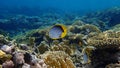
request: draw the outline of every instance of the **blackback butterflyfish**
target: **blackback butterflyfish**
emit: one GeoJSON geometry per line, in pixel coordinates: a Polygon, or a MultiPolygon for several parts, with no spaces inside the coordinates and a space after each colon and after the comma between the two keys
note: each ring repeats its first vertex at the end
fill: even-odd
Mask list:
{"type": "Polygon", "coordinates": [[[64,38],[65,37],[67,33],[67,29],[65,25],[61,24],[57,24],[53,26],[52,26],[49,31],[49,37],[52,39],[57,39],[64,38]]]}

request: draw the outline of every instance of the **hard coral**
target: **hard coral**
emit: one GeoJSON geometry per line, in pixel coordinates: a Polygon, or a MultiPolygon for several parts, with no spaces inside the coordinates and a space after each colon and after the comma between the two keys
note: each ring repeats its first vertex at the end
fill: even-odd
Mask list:
{"type": "MultiPolygon", "coordinates": [[[[92,52],[91,59],[91,64],[92,64],[94,68],[105,68],[106,65],[113,63],[114,64],[115,63],[119,63],[119,60],[120,56],[119,58],[120,53],[119,49],[115,48],[106,48],[102,49],[104,48],[101,49],[99,48],[97,49],[92,52]]],[[[114,68],[113,66],[112,68],[114,68]]]]}
{"type": "Polygon", "coordinates": [[[42,55],[42,58],[44,58],[45,62],[48,66],[48,68],[75,68],[75,67],[69,55],[62,51],[49,51],[45,53],[42,55]]]}
{"type": "Polygon", "coordinates": [[[81,30],[83,30],[84,32],[84,30],[88,32],[96,32],[100,33],[101,32],[99,28],[94,25],[87,24],[83,26],[82,26],[81,30]]]}
{"type": "Polygon", "coordinates": [[[0,33],[0,45],[8,44],[8,40],[2,35],[0,33]]]}
{"type": "Polygon", "coordinates": [[[0,51],[0,58],[2,58],[7,54],[1,50],[0,51]]]}
{"type": "Polygon", "coordinates": [[[16,52],[13,57],[13,60],[15,64],[15,67],[22,67],[22,64],[26,63],[25,62],[24,57],[24,53],[20,52],[16,52]]]}
{"type": "Polygon", "coordinates": [[[120,68],[120,64],[116,63],[117,64],[109,64],[104,68],[120,68]]]}
{"type": "Polygon", "coordinates": [[[114,31],[119,31],[120,29],[120,24],[118,24],[114,26],[110,29],[114,31]]]}
{"type": "Polygon", "coordinates": [[[101,48],[109,47],[107,48],[112,47],[119,47],[120,43],[120,32],[109,31],[105,31],[105,32],[99,34],[88,39],[87,41],[88,45],[89,45],[97,47],[103,47],[101,48]]]}
{"type": "Polygon", "coordinates": [[[77,25],[81,26],[85,24],[86,23],[78,19],[76,20],[74,20],[72,25],[77,25]]]}
{"type": "Polygon", "coordinates": [[[89,55],[87,56],[90,56],[91,64],[92,62],[93,67],[101,68],[102,66],[102,68],[106,66],[105,65],[112,63],[117,63],[119,60],[119,56],[120,55],[116,54],[120,52],[119,50],[120,42],[120,32],[119,31],[107,30],[109,31],[105,31],[103,32],[90,37],[87,39],[87,44],[88,46],[92,46],[96,48],[96,49],[91,52],[91,56],[89,55]]]}
{"type": "Polygon", "coordinates": [[[75,48],[67,45],[62,44],[64,45],[57,44],[59,45],[55,45],[51,46],[50,50],[53,51],[63,51],[68,54],[71,55],[73,55],[75,51],[75,48]]]}
{"type": "Polygon", "coordinates": [[[92,32],[95,32],[100,33],[101,32],[99,28],[94,25],[89,24],[85,24],[85,25],[78,26],[78,25],[69,26],[68,29],[70,32],[75,33],[90,34],[88,33],[92,32]]]}
{"type": "Polygon", "coordinates": [[[7,54],[1,50],[0,51],[0,61],[4,62],[4,61],[9,60],[13,57],[11,56],[13,55],[7,54]]]}
{"type": "Polygon", "coordinates": [[[2,65],[3,68],[13,68],[14,66],[14,65],[13,61],[9,60],[10,61],[5,61],[2,65]]]}
{"type": "Polygon", "coordinates": [[[77,44],[81,43],[82,44],[83,39],[82,39],[84,36],[84,34],[71,34],[69,33],[66,37],[66,39],[69,39],[69,43],[71,44],[76,43],[77,44]]]}
{"type": "Polygon", "coordinates": [[[19,35],[15,37],[17,40],[17,42],[22,43],[27,43],[31,45],[35,44],[38,45],[42,42],[40,41],[43,41],[45,36],[46,36],[46,29],[35,29],[37,30],[32,30],[27,32],[26,35],[23,35],[19,36],[19,35]]]}
{"type": "Polygon", "coordinates": [[[40,53],[42,54],[46,51],[48,51],[49,46],[48,45],[45,41],[43,41],[37,46],[40,53]]]}

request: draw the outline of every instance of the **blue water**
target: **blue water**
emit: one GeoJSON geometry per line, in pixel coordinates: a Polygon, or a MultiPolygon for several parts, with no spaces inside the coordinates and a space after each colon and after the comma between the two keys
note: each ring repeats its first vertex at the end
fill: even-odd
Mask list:
{"type": "Polygon", "coordinates": [[[41,12],[37,10],[40,9],[40,10],[47,9],[52,9],[50,8],[61,9],[63,11],[69,12],[72,11],[78,11],[82,13],[82,12],[86,13],[84,12],[89,12],[99,10],[113,7],[118,6],[120,6],[120,0],[0,0],[0,6],[1,10],[0,11],[5,10],[7,10],[6,12],[10,12],[8,10],[11,10],[16,12],[24,11],[31,12],[28,10],[29,11],[25,10],[19,10],[17,11],[17,9],[21,9],[32,8],[31,10],[33,10],[37,12],[37,13],[41,12]]]}
{"type": "MultiPolygon", "coordinates": [[[[55,24],[57,20],[57,23],[61,23],[63,24],[70,25],[72,24],[74,19],[81,16],[91,13],[93,13],[97,11],[102,11],[102,10],[114,7],[120,7],[120,0],[0,0],[0,32],[2,32],[6,31],[13,35],[17,33],[23,33],[28,30],[32,29],[36,29],[42,26],[46,26],[55,24]],[[30,17],[33,16],[38,16],[37,18],[35,17],[30,17]],[[6,20],[7,18],[7,22],[6,20]],[[20,15],[22,16],[19,16],[20,15]]],[[[117,16],[113,14],[111,17],[110,25],[114,23],[111,22],[115,22],[117,23],[113,25],[115,25],[119,23],[119,13],[117,16]],[[117,17],[114,17],[115,16],[117,17]]],[[[102,21],[104,21],[104,16],[100,16],[102,21]]],[[[89,22],[93,22],[93,20],[91,21],[91,20],[87,22],[89,22]]],[[[84,21],[87,23],[86,18],[84,21]]],[[[89,17],[91,17],[90,15],[89,17]]],[[[94,24],[96,23],[92,23],[94,24]]]]}

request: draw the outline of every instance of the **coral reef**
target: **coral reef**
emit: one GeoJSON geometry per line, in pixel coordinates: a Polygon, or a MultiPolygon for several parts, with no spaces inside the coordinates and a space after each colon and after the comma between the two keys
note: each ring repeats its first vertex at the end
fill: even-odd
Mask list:
{"type": "Polygon", "coordinates": [[[84,60],[80,58],[82,58],[82,48],[84,48],[87,43],[87,41],[86,41],[89,37],[93,37],[95,35],[99,33],[101,33],[101,31],[95,26],[90,24],[86,24],[80,20],[75,20],[75,23],[73,23],[73,26],[67,26],[68,30],[68,32],[67,36],[64,37],[64,38],[56,40],[54,40],[50,38],[49,39],[48,32],[49,28],[47,29],[48,28],[44,29],[39,29],[30,31],[27,33],[26,34],[22,40],[23,35],[22,37],[21,35],[20,39],[19,37],[17,41],[20,43],[24,44],[28,44],[29,47],[30,45],[33,49],[33,47],[35,48],[35,52],[40,54],[44,54],[47,51],[63,51],[69,55],[71,55],[69,56],[73,59],[72,60],[77,67],[81,67],[82,65],[82,61],[84,60]],[[76,55],[78,54],[78,51],[80,55],[76,55]],[[35,45],[36,47],[33,46],[35,45]],[[79,62],[79,66],[78,64],[79,62]]]}
{"type": "Polygon", "coordinates": [[[92,33],[90,32],[95,32],[100,33],[101,31],[99,28],[94,25],[89,24],[85,24],[80,26],[78,25],[69,26],[68,29],[70,32],[74,33],[87,34],[92,33]]]}
{"type": "Polygon", "coordinates": [[[120,66],[120,64],[118,63],[114,63],[116,64],[109,64],[104,68],[119,68],[120,66]]]}
{"type": "Polygon", "coordinates": [[[77,16],[73,14],[67,14],[63,17],[56,13],[53,13],[43,14],[39,16],[35,16],[17,15],[12,17],[0,19],[0,66],[6,68],[57,68],[103,68],[107,68],[119,66],[119,62],[120,62],[119,58],[120,52],[120,24],[119,25],[120,19],[119,21],[120,15],[120,8],[116,7],[115,8],[109,9],[108,9],[104,11],[93,13],[88,14],[82,17],[77,16]],[[68,31],[67,30],[67,34],[64,38],[62,37],[58,39],[53,39],[49,37],[50,24],[51,25],[55,25],[56,23],[60,23],[59,24],[63,23],[64,25],[67,24],[66,26],[68,31]],[[14,36],[11,40],[9,37],[8,37],[10,33],[10,36],[10,37],[14,35],[14,36]],[[11,27],[10,23],[11,24],[13,25],[11,27]],[[10,32],[9,33],[5,33],[8,32],[10,32]],[[19,33],[18,34],[18,35],[15,34],[19,33]],[[105,30],[108,29],[110,30],[105,30]]]}
{"type": "Polygon", "coordinates": [[[90,13],[82,17],[81,16],[81,20],[87,23],[93,24],[99,27],[100,27],[100,29],[104,31],[104,30],[109,29],[109,28],[118,24],[119,24],[120,20],[120,7],[112,7],[114,8],[109,8],[105,10],[101,11],[98,11],[94,13],[90,13]]]}
{"type": "Polygon", "coordinates": [[[105,68],[105,66],[112,63],[112,64],[117,63],[119,62],[119,58],[120,50],[116,48],[105,48],[103,49],[97,49],[92,52],[91,59],[91,63],[93,67],[93,68],[97,68],[95,67],[100,68],[105,68]]]}
{"type": "Polygon", "coordinates": [[[63,44],[59,43],[61,44],[51,46],[50,49],[52,51],[63,51],[70,55],[73,55],[75,51],[75,47],[71,46],[73,45],[67,45],[63,44]]]}
{"type": "Polygon", "coordinates": [[[49,50],[49,45],[45,43],[47,42],[43,41],[40,43],[41,44],[37,46],[39,50],[40,54],[46,53],[44,52],[49,50]]]}
{"type": "Polygon", "coordinates": [[[10,60],[9,61],[5,61],[2,65],[3,68],[13,68],[14,67],[14,63],[10,60]]]}
{"type": "MultiPolygon", "coordinates": [[[[32,30],[27,32],[24,36],[23,38],[23,35],[19,35],[13,38],[16,39],[17,42],[22,43],[26,43],[32,45],[34,45],[35,42],[37,46],[38,45],[42,42],[40,41],[42,41],[46,38],[44,37],[47,37],[46,33],[47,35],[46,31],[47,33],[47,29],[35,29],[37,30],[32,30]]],[[[45,41],[48,39],[49,39],[48,37],[45,41]]]]}
{"type": "Polygon", "coordinates": [[[120,24],[118,24],[114,26],[109,30],[115,31],[119,31],[120,29],[120,24]]]}
{"type": "Polygon", "coordinates": [[[92,51],[91,56],[89,54],[91,62],[93,67],[95,68],[98,67],[96,68],[101,68],[101,67],[105,68],[106,65],[113,63],[118,63],[119,61],[119,54],[120,50],[119,49],[120,45],[119,47],[120,43],[120,32],[118,31],[114,31],[114,29],[112,30],[105,31],[103,32],[98,34],[93,36],[94,37],[89,37],[87,40],[87,45],[90,46],[94,46],[96,49],[92,51]],[[109,57],[110,56],[112,57],[109,57]]]}
{"type": "Polygon", "coordinates": [[[0,45],[8,44],[10,42],[6,39],[7,38],[2,35],[0,35],[0,45]]]}
{"type": "MultiPolygon", "coordinates": [[[[38,54],[34,52],[34,48],[31,49],[33,50],[30,50],[31,46],[25,46],[28,44],[19,44],[20,46],[21,47],[17,46],[17,42],[16,44],[15,40],[10,41],[9,39],[8,41],[6,37],[5,39],[3,35],[2,34],[0,40],[3,41],[7,40],[8,43],[1,44],[0,47],[0,65],[1,63],[2,67],[7,68],[25,68],[29,67],[34,68],[47,68],[47,66],[42,59],[38,58],[38,54]],[[27,47],[27,51],[26,49],[27,47]]],[[[1,43],[3,43],[2,41],[1,43]]]]}
{"type": "Polygon", "coordinates": [[[48,68],[75,68],[75,67],[69,55],[67,54],[63,51],[49,51],[42,55],[42,58],[44,58],[45,62],[48,66],[48,68]]]}
{"type": "Polygon", "coordinates": [[[119,47],[120,43],[120,32],[109,31],[105,31],[105,32],[99,34],[88,39],[87,42],[89,46],[102,47],[102,48],[109,47],[107,48],[112,47],[119,47]]]}

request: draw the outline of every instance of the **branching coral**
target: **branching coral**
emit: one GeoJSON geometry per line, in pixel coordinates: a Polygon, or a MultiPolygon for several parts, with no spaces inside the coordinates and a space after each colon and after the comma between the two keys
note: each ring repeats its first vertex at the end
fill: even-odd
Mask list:
{"type": "Polygon", "coordinates": [[[120,24],[118,24],[114,26],[110,29],[114,31],[119,31],[120,29],[120,24]]]}
{"type": "Polygon", "coordinates": [[[72,25],[77,25],[81,26],[85,24],[86,23],[80,20],[81,19],[77,19],[75,20],[74,20],[72,25]]]}
{"type": "Polygon", "coordinates": [[[48,44],[44,41],[42,41],[39,46],[37,46],[40,53],[43,54],[46,50],[47,52],[49,47],[48,44]]]}
{"type": "Polygon", "coordinates": [[[104,68],[120,68],[120,64],[116,64],[118,63],[114,64],[109,64],[104,68]]]}
{"type": "MultiPolygon", "coordinates": [[[[102,33],[100,33],[92,37],[89,37],[87,40],[87,45],[90,46],[94,46],[96,49],[90,53],[91,55],[90,60],[93,62],[91,62],[94,67],[105,67],[105,65],[112,63],[117,63],[119,60],[119,56],[120,55],[116,54],[120,52],[119,50],[120,42],[120,32],[119,31],[115,31],[109,30],[107,31],[106,31],[102,33]]],[[[88,56],[90,56],[89,54],[88,56]]]]}
{"type": "Polygon", "coordinates": [[[69,26],[68,29],[70,32],[75,33],[90,34],[88,33],[92,32],[95,32],[100,33],[101,32],[99,28],[93,25],[89,24],[85,24],[85,25],[78,26],[78,25],[69,26]]]}
{"type": "Polygon", "coordinates": [[[7,44],[8,44],[8,40],[2,35],[0,35],[0,45],[7,44]]]}
{"type": "Polygon", "coordinates": [[[87,40],[88,44],[89,45],[99,47],[103,47],[101,48],[109,47],[107,48],[112,47],[119,47],[120,43],[120,32],[108,31],[104,31],[106,32],[101,33],[98,35],[92,37],[87,40]]]}
{"type": "Polygon", "coordinates": [[[53,51],[63,51],[70,55],[73,55],[75,51],[75,48],[74,47],[63,44],[57,44],[59,45],[55,45],[51,46],[50,50],[53,51]]]}
{"type": "Polygon", "coordinates": [[[81,30],[82,30],[85,31],[83,30],[90,32],[96,32],[100,33],[101,32],[99,28],[94,25],[87,24],[83,26],[82,26],[81,30]]]}
{"type": "Polygon", "coordinates": [[[37,30],[33,30],[26,32],[26,35],[19,35],[13,38],[17,39],[17,42],[22,43],[26,43],[32,45],[37,44],[35,45],[39,45],[41,42],[41,41],[45,40],[45,41],[50,38],[47,37],[47,29],[35,29],[37,30]],[[46,37],[48,38],[45,38],[46,37]]]}
{"type": "Polygon", "coordinates": [[[75,67],[69,55],[62,51],[49,51],[45,53],[42,55],[42,58],[44,58],[45,62],[48,66],[48,68],[75,68],[75,67]]]}

